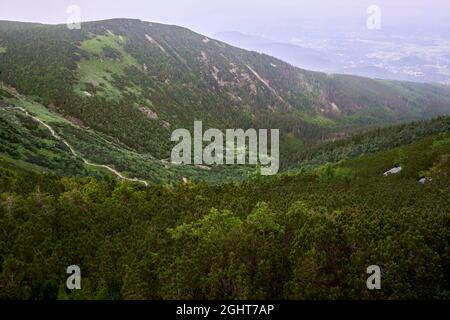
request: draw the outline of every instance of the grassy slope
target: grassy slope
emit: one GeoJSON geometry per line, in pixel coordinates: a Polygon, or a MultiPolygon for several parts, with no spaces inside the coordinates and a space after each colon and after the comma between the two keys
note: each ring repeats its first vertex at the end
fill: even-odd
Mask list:
{"type": "Polygon", "coordinates": [[[168,183],[180,181],[185,177],[193,180],[204,181],[211,183],[237,181],[245,179],[252,169],[245,167],[216,167],[209,170],[191,166],[178,166],[160,161],[148,154],[140,154],[133,151],[116,142],[112,138],[76,124],[54,112],[50,111],[38,103],[15,93],[9,88],[4,86],[0,88],[3,93],[0,101],[4,106],[0,107],[1,131],[1,145],[0,154],[3,158],[19,162],[23,164],[27,163],[35,170],[51,171],[64,176],[84,176],[88,175],[103,176],[108,172],[85,165],[80,158],[74,157],[66,146],[51,135],[48,129],[18,110],[10,108],[18,105],[49,125],[74,148],[77,153],[92,162],[99,164],[110,165],[127,177],[132,178],[136,177],[154,183],[168,183]]]}

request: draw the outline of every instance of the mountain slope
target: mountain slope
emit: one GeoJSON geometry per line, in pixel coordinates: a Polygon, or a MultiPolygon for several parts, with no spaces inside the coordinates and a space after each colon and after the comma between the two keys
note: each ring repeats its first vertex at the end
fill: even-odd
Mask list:
{"type": "Polygon", "coordinates": [[[8,163],[14,163],[17,167],[38,172],[54,173],[64,176],[88,176],[103,177],[108,174],[121,180],[135,181],[145,185],[149,183],[168,183],[180,181],[186,177],[211,183],[222,183],[245,179],[250,168],[246,166],[226,167],[180,166],[172,164],[164,160],[158,160],[148,154],[140,154],[130,149],[111,137],[83,126],[74,120],[70,121],[47,109],[40,104],[29,99],[0,84],[0,158],[8,163]]]}
{"type": "Polygon", "coordinates": [[[59,178],[54,176],[35,174],[2,166],[0,170],[0,262],[0,299],[266,299],[450,299],[450,281],[449,232],[450,134],[444,134],[416,141],[410,145],[366,156],[312,173],[283,174],[238,184],[216,186],[184,184],[173,187],[134,185],[94,179],[59,178]],[[66,267],[75,263],[83,270],[83,290],[66,291],[66,267]],[[367,290],[367,265],[379,265],[384,271],[382,280],[383,290],[367,290]],[[384,177],[383,172],[391,167],[399,157],[403,158],[404,170],[398,175],[384,177]],[[422,174],[429,179],[424,185],[416,181],[422,174]]]}
{"type": "Polygon", "coordinates": [[[450,215],[450,116],[366,131],[368,127],[450,113],[448,87],[373,80],[349,76],[333,76],[301,70],[273,58],[234,48],[182,28],[129,20],[112,20],[83,24],[83,30],[71,31],[62,26],[0,22],[0,231],[0,299],[221,299],[300,299],[450,299],[450,215]],[[215,167],[177,166],[164,161],[170,148],[169,135],[174,128],[191,126],[194,119],[204,120],[205,126],[281,128],[285,154],[282,163],[292,164],[293,171],[265,177],[244,166],[215,167]],[[68,264],[81,267],[83,290],[66,290],[68,264]],[[367,290],[367,268],[371,264],[382,268],[382,290],[367,290]],[[386,177],[382,174],[394,166],[402,166],[400,173],[386,177]],[[343,131],[361,132],[346,138],[343,131]],[[190,181],[172,184],[187,176],[190,181]]]}
{"type": "Polygon", "coordinates": [[[171,148],[170,133],[177,128],[192,128],[194,120],[202,120],[205,128],[280,128],[283,156],[303,146],[298,141],[311,141],[355,128],[426,118],[450,113],[450,88],[443,86],[381,81],[352,76],[330,75],[302,70],[269,56],[239,49],[179,27],[126,19],[82,23],[82,30],[70,30],[64,25],[53,26],[37,24],[10,22],[0,22],[0,81],[32,100],[45,106],[53,113],[61,115],[70,122],[108,137],[131,151],[161,159],[168,158],[171,148]]]}

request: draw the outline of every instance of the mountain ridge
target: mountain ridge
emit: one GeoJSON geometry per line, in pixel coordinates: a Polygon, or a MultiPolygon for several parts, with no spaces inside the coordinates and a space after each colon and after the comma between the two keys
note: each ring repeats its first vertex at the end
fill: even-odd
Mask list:
{"type": "MultiPolygon", "coordinates": [[[[317,140],[346,133],[356,129],[429,118],[450,113],[450,86],[375,80],[351,75],[332,75],[300,69],[270,56],[240,49],[181,27],[121,18],[81,23],[81,30],[69,30],[64,24],[52,25],[0,21],[0,47],[5,48],[0,55],[0,80],[35,102],[54,112],[106,136],[141,154],[151,154],[160,159],[167,159],[171,149],[170,132],[179,127],[192,129],[194,120],[202,120],[206,128],[281,128],[281,155],[287,159],[290,154],[317,140]]],[[[60,128],[62,136],[67,128],[60,128]]]]}

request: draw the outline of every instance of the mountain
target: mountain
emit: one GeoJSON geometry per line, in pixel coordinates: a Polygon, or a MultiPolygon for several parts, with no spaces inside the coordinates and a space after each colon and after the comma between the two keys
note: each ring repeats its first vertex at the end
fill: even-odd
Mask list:
{"type": "Polygon", "coordinates": [[[178,27],[125,19],[83,23],[81,31],[58,26],[9,22],[0,22],[0,300],[100,300],[139,299],[200,300],[363,300],[450,299],[449,211],[450,205],[450,116],[431,117],[450,113],[450,88],[440,85],[375,80],[347,75],[331,75],[303,70],[269,56],[242,50],[178,27]],[[167,161],[172,130],[182,127],[191,128],[194,120],[203,120],[206,128],[281,128],[284,171],[274,176],[262,176],[256,168],[245,166],[178,166],[167,161]],[[67,269],[75,264],[82,273],[82,290],[69,290],[67,269]],[[379,266],[382,290],[368,290],[368,266],[379,266]],[[395,167],[396,174],[383,174],[395,167]]]}
{"type": "MultiPolygon", "coordinates": [[[[144,170],[148,179],[163,176],[163,180],[182,177],[186,172],[161,160],[169,157],[173,144],[170,140],[171,131],[178,128],[192,129],[194,120],[202,120],[205,128],[281,128],[282,160],[314,141],[342,135],[355,129],[428,118],[450,113],[450,88],[446,86],[377,80],[347,75],[331,75],[303,70],[270,56],[240,49],[180,27],[127,19],[109,20],[83,23],[80,30],[69,30],[66,25],[49,25],[2,21],[0,25],[0,79],[2,86],[1,104],[20,107],[42,120],[62,138],[56,143],[53,136],[40,142],[61,144],[67,158],[77,157],[78,166],[85,167],[86,162],[93,161],[99,165],[108,165],[114,170],[120,169],[128,178],[141,177],[144,170]],[[66,143],[77,149],[70,156],[66,143]]],[[[13,159],[32,159],[35,164],[50,160],[32,151],[13,153],[12,147],[1,152],[13,159]]],[[[190,168],[186,175],[205,175],[205,168],[190,168]]],[[[31,124],[21,115],[16,116],[24,121],[24,133],[31,124]]],[[[11,129],[11,135],[20,140],[20,134],[11,129]]],[[[8,118],[10,128],[17,119],[8,118]]],[[[42,132],[42,124],[36,124],[42,132]]]]}

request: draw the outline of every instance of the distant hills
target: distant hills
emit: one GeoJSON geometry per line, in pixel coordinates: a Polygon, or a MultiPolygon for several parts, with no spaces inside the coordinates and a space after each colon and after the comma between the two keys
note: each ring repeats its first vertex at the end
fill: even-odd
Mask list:
{"type": "Polygon", "coordinates": [[[272,38],[245,34],[234,31],[216,33],[213,37],[241,48],[271,55],[298,67],[327,73],[356,75],[378,79],[386,79],[402,81],[410,81],[422,83],[433,83],[450,84],[450,75],[447,37],[438,33],[425,36],[419,32],[415,34],[401,30],[378,31],[372,32],[355,27],[353,31],[327,32],[318,27],[302,30],[299,36],[292,36],[292,32],[296,33],[295,28],[278,40],[272,38]]]}
{"type": "Polygon", "coordinates": [[[237,47],[262,53],[265,53],[278,58],[291,64],[305,69],[325,71],[335,70],[337,67],[337,63],[333,61],[333,57],[316,50],[285,42],[275,41],[259,36],[249,35],[234,31],[229,32],[221,32],[214,35],[217,39],[237,47]]]}

